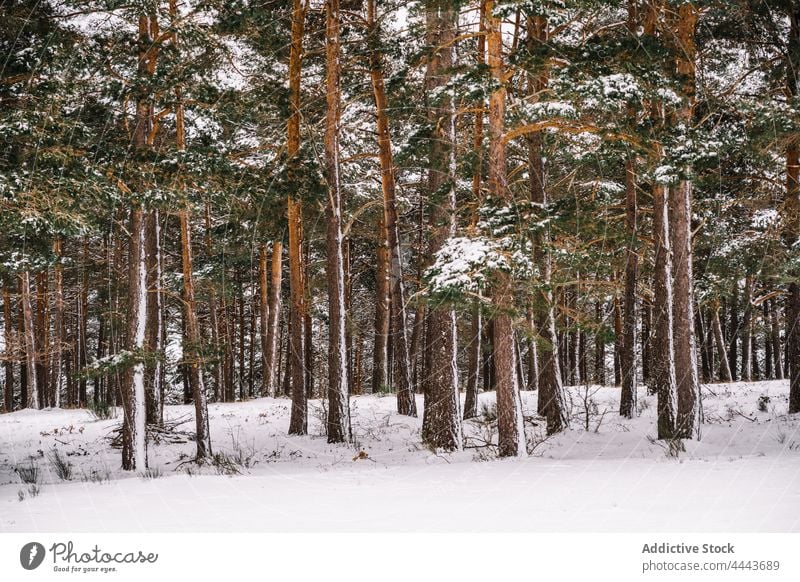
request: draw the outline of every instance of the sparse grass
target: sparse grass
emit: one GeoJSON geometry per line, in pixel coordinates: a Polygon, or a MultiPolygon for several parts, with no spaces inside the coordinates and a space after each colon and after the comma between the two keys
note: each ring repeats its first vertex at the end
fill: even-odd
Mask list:
{"type": "Polygon", "coordinates": [[[104,471],[100,471],[96,469],[92,469],[87,476],[84,472],[81,477],[81,481],[85,482],[89,482],[101,484],[105,482],[111,482],[111,474],[107,467],[104,471]]]}
{"type": "Polygon", "coordinates": [[[26,484],[38,484],[40,477],[40,470],[38,464],[31,460],[30,460],[28,466],[20,465],[15,468],[15,472],[17,473],[21,481],[26,484]]]}
{"type": "Polygon", "coordinates": [[[118,414],[117,408],[104,402],[100,402],[96,403],[90,400],[87,405],[87,410],[93,418],[94,420],[99,421],[109,420],[117,418],[118,414]]]}
{"type": "Polygon", "coordinates": [[[144,480],[152,480],[157,479],[163,476],[162,472],[160,467],[148,467],[147,469],[138,475],[144,480]]]}
{"type": "Polygon", "coordinates": [[[72,464],[65,459],[55,447],[49,454],[48,456],[52,467],[57,476],[63,481],[71,480],[73,473],[72,464]]]}

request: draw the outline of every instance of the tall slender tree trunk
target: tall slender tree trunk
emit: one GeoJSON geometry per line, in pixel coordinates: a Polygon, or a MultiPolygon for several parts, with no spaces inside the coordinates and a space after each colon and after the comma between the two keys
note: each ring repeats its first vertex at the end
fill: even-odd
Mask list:
{"type": "MultiPolygon", "coordinates": [[[[305,372],[305,288],[302,246],[303,242],[302,223],[302,203],[297,194],[288,196],[287,203],[289,238],[290,300],[290,328],[289,355],[290,359],[292,404],[288,434],[307,435],[307,398],[305,372]]],[[[301,111],[300,92],[304,26],[307,4],[304,0],[293,0],[290,56],[289,65],[290,115],[287,125],[287,153],[291,161],[298,155],[300,147],[300,131],[301,111]]],[[[293,173],[300,169],[292,167],[293,173]]]]}
{"type": "MultiPolygon", "coordinates": [[[[431,231],[427,256],[433,257],[455,233],[455,124],[452,99],[448,91],[442,90],[449,83],[454,62],[454,47],[458,14],[449,1],[429,0],[426,6],[427,16],[427,43],[432,52],[428,61],[426,75],[426,87],[428,95],[437,95],[429,106],[429,121],[434,128],[429,148],[428,181],[431,231]]],[[[456,361],[456,322],[454,310],[449,305],[429,301],[427,317],[427,372],[423,379],[425,402],[422,431],[422,440],[431,446],[448,450],[460,450],[462,446],[461,412],[456,361]]]]}
{"type": "Polygon", "coordinates": [[[413,416],[417,415],[408,341],[408,324],[398,221],[395,172],[387,111],[388,103],[385,89],[382,57],[377,49],[376,0],[368,0],[368,20],[373,47],[370,52],[370,73],[376,109],[377,137],[381,170],[381,179],[383,198],[384,223],[387,248],[388,273],[390,278],[389,291],[393,339],[393,361],[394,371],[393,378],[396,383],[398,413],[413,416]]]}
{"type": "MultiPolygon", "coordinates": [[[[526,443],[521,403],[516,374],[513,321],[510,311],[515,303],[511,278],[506,272],[497,275],[493,293],[493,350],[495,381],[497,396],[497,410],[500,456],[527,456],[526,443]]],[[[488,52],[488,62],[493,79],[497,84],[490,97],[489,106],[489,177],[488,184],[491,195],[498,201],[509,202],[506,169],[506,155],[504,139],[505,128],[504,123],[506,100],[506,86],[501,21],[494,12],[494,0],[485,0],[485,11],[488,52]]]]}
{"type": "Polygon", "coordinates": [[[266,341],[264,359],[264,395],[278,396],[277,375],[277,363],[280,356],[278,352],[278,346],[281,306],[282,266],[283,245],[281,241],[274,241],[272,246],[270,290],[268,299],[269,303],[267,311],[269,318],[266,333],[266,341]]]}
{"type": "Polygon", "coordinates": [[[196,431],[196,461],[201,462],[211,454],[211,440],[210,435],[206,392],[203,375],[202,338],[200,332],[197,316],[192,263],[192,251],[190,218],[188,209],[184,207],[179,212],[181,239],[181,249],[183,280],[183,302],[187,345],[184,346],[184,361],[186,365],[195,409],[196,431]]]}
{"type": "MultiPolygon", "coordinates": [[[[788,366],[789,387],[789,413],[800,413],[800,271],[795,266],[788,285],[785,308],[786,328],[786,362],[788,366]]],[[[781,209],[782,239],[788,253],[796,252],[797,243],[800,238],[800,153],[797,140],[793,139],[787,147],[786,156],[787,178],[786,191],[781,209]]],[[[789,40],[788,45],[787,88],[788,97],[793,101],[798,95],[798,75],[800,71],[800,6],[793,2],[790,18],[789,40]]]]}
{"type": "Polygon", "coordinates": [[[669,439],[675,437],[676,407],[677,394],[673,340],[673,290],[667,202],[667,186],[656,184],[653,190],[653,226],[655,250],[653,319],[654,334],[652,346],[656,356],[652,359],[651,366],[652,390],[657,394],[657,433],[659,439],[669,439]]]}
{"type": "Polygon", "coordinates": [[[624,283],[622,349],[620,360],[622,386],[620,400],[620,415],[627,418],[632,418],[636,412],[637,400],[637,368],[636,361],[637,339],[637,319],[636,288],[638,272],[638,245],[636,179],[635,161],[632,154],[626,159],[625,168],[626,206],[626,223],[629,239],[626,254],[625,281],[624,283]]]}
{"type": "Polygon", "coordinates": [[[769,300],[770,306],[769,339],[772,345],[772,350],[774,373],[776,379],[784,380],[781,343],[780,338],[780,330],[778,320],[778,309],[777,304],[773,298],[769,300]]]}
{"type": "Polygon", "coordinates": [[[38,389],[36,362],[36,342],[32,308],[31,293],[30,272],[26,270],[22,272],[20,276],[21,296],[21,302],[24,325],[25,372],[27,387],[27,408],[41,408],[41,399],[38,389]]]}
{"type": "MultiPolygon", "coordinates": [[[[54,311],[53,330],[54,336],[52,354],[52,366],[51,383],[52,405],[60,408],[62,387],[64,328],[64,303],[63,280],[62,245],[61,237],[57,237],[54,242],[53,249],[58,261],[54,268],[54,311]]],[[[102,323],[101,321],[100,335],[99,343],[102,344],[102,323]]]]}
{"type": "Polygon", "coordinates": [[[719,364],[719,376],[721,382],[732,382],[731,372],[727,355],[726,346],[723,336],[719,314],[719,307],[716,306],[712,308],[712,323],[714,338],[717,349],[719,364]]]}
{"type": "Polygon", "coordinates": [[[381,233],[380,243],[377,249],[376,282],[375,311],[373,363],[372,376],[372,393],[383,392],[388,384],[388,340],[390,324],[390,312],[388,260],[388,254],[385,230],[385,221],[382,216],[379,229],[381,233]]]}
{"type": "Polygon", "coordinates": [[[14,411],[14,379],[13,364],[15,359],[13,346],[15,342],[14,333],[14,329],[12,321],[11,296],[7,278],[3,282],[3,304],[4,340],[5,352],[4,363],[5,379],[4,390],[4,404],[6,413],[14,411]]]}
{"type": "MultiPolygon", "coordinates": [[[[538,398],[538,413],[546,418],[548,435],[559,432],[568,426],[563,390],[558,337],[556,333],[555,299],[550,284],[552,277],[552,259],[548,249],[550,234],[546,231],[536,236],[534,258],[540,269],[540,276],[543,288],[535,305],[535,324],[539,339],[540,372],[538,398]]],[[[528,155],[530,171],[530,200],[545,210],[548,204],[545,176],[542,133],[536,131],[528,139],[529,148],[528,155]]],[[[528,18],[527,31],[530,50],[534,50],[548,39],[548,27],[546,18],[539,16],[528,18]]],[[[531,88],[537,93],[547,88],[547,74],[542,74],[531,88]]]]}
{"type": "Polygon", "coordinates": [[[744,298],[744,311],[742,319],[740,331],[741,341],[741,379],[744,381],[752,381],[751,337],[752,329],[752,314],[753,308],[752,304],[753,292],[753,277],[749,275],[745,278],[744,298]]]}
{"type": "Polygon", "coordinates": [[[345,308],[345,281],[343,257],[342,220],[342,198],[339,171],[340,63],[340,23],[339,0],[326,0],[326,91],[325,166],[328,189],[328,202],[326,207],[327,227],[327,272],[329,307],[329,323],[327,439],[330,444],[350,441],[349,380],[347,362],[345,308]]]}
{"type": "Polygon", "coordinates": [[[152,365],[146,367],[146,415],[148,424],[162,425],[163,421],[161,401],[162,397],[161,375],[162,357],[162,324],[161,275],[161,252],[160,211],[152,210],[145,215],[145,251],[147,270],[147,325],[145,349],[153,360],[152,365]]]}

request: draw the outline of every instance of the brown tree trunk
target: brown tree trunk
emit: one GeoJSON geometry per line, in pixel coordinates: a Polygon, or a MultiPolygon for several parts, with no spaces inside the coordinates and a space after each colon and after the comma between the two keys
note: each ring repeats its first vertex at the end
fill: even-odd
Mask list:
{"type": "MultiPolygon", "coordinates": [[[[53,330],[54,336],[52,354],[52,368],[50,392],[53,396],[51,402],[54,407],[61,407],[61,402],[63,359],[64,325],[64,304],[63,281],[62,246],[62,238],[56,237],[53,247],[57,260],[54,270],[54,313],[53,330]]],[[[101,319],[100,338],[98,342],[102,345],[102,321],[101,319]]]]}
{"type": "Polygon", "coordinates": [[[780,330],[778,320],[778,308],[774,299],[769,300],[770,305],[769,340],[772,345],[772,350],[774,373],[775,378],[780,380],[784,379],[783,368],[781,343],[780,338],[780,330]]]}
{"type": "Polygon", "coordinates": [[[622,351],[620,355],[621,380],[620,415],[627,418],[632,418],[636,412],[637,400],[637,371],[636,360],[637,338],[636,330],[637,326],[636,288],[638,272],[638,244],[636,178],[635,161],[632,155],[628,156],[625,166],[626,205],[626,225],[629,239],[626,251],[626,259],[623,306],[622,337],[622,351]]]}
{"type": "Polygon", "coordinates": [[[657,434],[659,439],[671,439],[675,434],[676,410],[676,384],[673,342],[673,296],[671,257],[667,200],[667,186],[656,184],[653,190],[653,226],[655,250],[653,320],[654,336],[651,344],[656,355],[651,362],[652,391],[657,394],[658,404],[657,434]]]}
{"type": "Polygon", "coordinates": [[[193,276],[190,217],[188,209],[183,208],[179,213],[181,236],[181,249],[183,280],[183,302],[187,344],[184,347],[184,362],[186,366],[195,409],[196,424],[196,461],[201,462],[211,454],[211,444],[205,386],[203,376],[202,341],[197,316],[193,276]]]}
{"type": "MultiPolygon", "coordinates": [[[[426,42],[432,51],[427,64],[426,77],[426,89],[429,96],[439,91],[439,96],[428,108],[429,121],[434,128],[429,147],[428,184],[431,231],[427,255],[432,258],[455,233],[455,123],[452,100],[440,89],[447,86],[454,62],[453,47],[456,34],[457,12],[450,3],[442,0],[431,0],[426,4],[427,26],[426,42]]],[[[456,361],[456,319],[452,307],[434,300],[428,304],[427,323],[427,372],[422,379],[425,402],[421,439],[430,446],[447,450],[460,450],[462,446],[461,412],[456,361]]]]}
{"type": "Polygon", "coordinates": [[[752,375],[751,343],[752,321],[752,315],[753,277],[749,275],[745,278],[744,299],[744,312],[741,324],[740,332],[741,340],[741,379],[744,381],[752,381],[752,375]]]}
{"type": "Polygon", "coordinates": [[[388,253],[385,232],[385,221],[381,217],[379,230],[382,234],[377,250],[375,311],[374,340],[372,386],[372,393],[384,392],[388,384],[388,339],[390,323],[388,253]]]}
{"type": "MultiPolygon", "coordinates": [[[[785,307],[786,329],[786,362],[788,367],[789,387],[789,413],[800,413],[800,269],[793,269],[788,287],[785,307]]],[[[791,253],[800,238],[800,154],[797,141],[794,137],[786,149],[787,180],[785,196],[781,208],[782,238],[787,252],[791,253]]],[[[797,74],[800,69],[800,6],[793,2],[790,17],[789,39],[788,43],[787,90],[789,100],[794,100],[798,94],[797,74]]]]}
{"type": "MultiPolygon", "coordinates": [[[[495,377],[500,456],[523,456],[527,454],[521,402],[516,375],[513,322],[510,311],[515,303],[512,282],[508,273],[498,273],[493,291],[493,350],[495,377]]],[[[485,9],[488,55],[488,62],[493,78],[497,85],[491,94],[489,104],[489,193],[499,201],[509,201],[506,170],[506,155],[504,139],[504,125],[506,93],[502,40],[501,21],[494,13],[494,0],[486,0],[485,9]]]]}
{"type": "MultiPolygon", "coordinates": [[[[295,196],[290,195],[287,202],[289,241],[290,297],[290,328],[289,355],[290,359],[292,404],[288,434],[307,435],[307,399],[304,356],[305,326],[305,288],[302,246],[303,242],[302,223],[302,202],[295,196]]],[[[287,125],[287,154],[291,162],[298,155],[300,147],[300,129],[301,113],[300,90],[304,27],[307,4],[302,0],[293,0],[290,56],[289,65],[290,115],[287,125]]]]}
{"type": "MultiPolygon", "coordinates": [[[[382,56],[377,50],[371,50],[370,55],[370,73],[376,109],[377,137],[381,170],[385,232],[387,247],[388,272],[390,277],[389,290],[393,339],[393,379],[396,383],[398,413],[413,416],[417,415],[407,333],[408,321],[403,276],[402,255],[400,244],[395,187],[395,172],[387,111],[388,106],[384,82],[382,56]]],[[[376,0],[368,0],[368,20],[371,34],[377,34],[376,19],[376,0]]]]}
{"type": "Polygon", "coordinates": [[[15,359],[14,354],[14,345],[15,341],[13,323],[12,324],[11,295],[7,279],[3,281],[3,304],[4,340],[5,349],[4,366],[5,375],[4,396],[4,402],[5,412],[12,412],[14,408],[14,381],[13,364],[15,359]]]}

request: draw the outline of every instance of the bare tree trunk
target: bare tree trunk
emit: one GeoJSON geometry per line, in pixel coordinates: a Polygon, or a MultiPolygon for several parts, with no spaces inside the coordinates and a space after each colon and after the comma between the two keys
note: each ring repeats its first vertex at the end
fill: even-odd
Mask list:
{"type": "Polygon", "coordinates": [[[636,330],[637,324],[636,288],[638,272],[638,249],[637,206],[635,161],[633,157],[629,156],[626,161],[625,168],[626,202],[626,224],[629,238],[626,257],[623,310],[622,352],[620,356],[620,362],[622,386],[620,400],[620,415],[627,418],[632,418],[636,412],[637,400],[637,371],[636,360],[637,338],[636,330]]]}
{"type": "MultiPolygon", "coordinates": [[[[53,243],[54,253],[58,259],[54,269],[54,320],[53,324],[54,336],[52,358],[51,392],[52,396],[52,406],[61,407],[61,401],[63,361],[64,323],[63,265],[62,260],[62,240],[58,236],[53,243]]],[[[101,323],[99,344],[102,344],[102,320],[101,323]]]]}
{"type": "Polygon", "coordinates": [[[326,91],[325,166],[328,189],[328,200],[326,208],[327,226],[327,273],[329,308],[328,388],[327,438],[329,443],[349,442],[350,438],[349,382],[347,363],[345,311],[345,281],[343,257],[342,218],[342,198],[340,186],[339,161],[340,58],[340,23],[339,0],[326,0],[326,91]]]}
{"type": "Polygon", "coordinates": [[[751,347],[752,315],[753,277],[749,275],[745,278],[744,299],[744,312],[741,325],[741,379],[744,381],[752,381],[752,370],[751,347]]]}
{"type": "Polygon", "coordinates": [[[731,372],[727,355],[726,347],[722,332],[718,306],[712,308],[712,324],[714,337],[720,362],[719,367],[719,371],[720,381],[725,382],[731,382],[731,372]]]}
{"type": "Polygon", "coordinates": [[[271,277],[268,309],[269,321],[267,327],[264,361],[265,369],[264,376],[265,386],[264,395],[278,396],[277,374],[278,346],[281,307],[282,261],[283,243],[275,240],[272,247],[271,270],[271,277]]]}
{"type": "Polygon", "coordinates": [[[163,421],[161,404],[162,398],[161,371],[163,350],[161,341],[162,333],[161,266],[161,251],[160,214],[158,210],[152,210],[145,215],[145,252],[147,267],[147,327],[145,348],[154,363],[146,368],[146,415],[148,424],[162,425],[163,421]]]}
{"type": "MultiPolygon", "coordinates": [[[[790,273],[792,277],[788,286],[785,308],[786,330],[786,359],[789,381],[789,413],[800,413],[800,271],[796,268],[790,273]]],[[[782,239],[787,252],[791,253],[800,238],[800,154],[797,140],[793,139],[788,145],[786,153],[787,180],[785,196],[781,207],[782,239]]],[[[788,44],[787,89],[789,100],[794,100],[798,93],[797,75],[800,68],[800,6],[793,2],[791,12],[788,44]]]]}
{"type": "Polygon", "coordinates": [[[691,234],[691,209],[692,183],[683,179],[675,190],[670,191],[669,216],[674,268],[674,341],[677,390],[677,435],[682,438],[693,438],[699,422],[699,385],[694,327],[693,284],[691,234]]]}
{"type": "Polygon", "coordinates": [[[481,363],[481,354],[482,316],[480,303],[476,302],[472,308],[470,333],[468,337],[468,348],[469,352],[468,361],[468,377],[463,416],[464,419],[473,418],[478,415],[478,402],[479,386],[481,363]]]}
{"type": "Polygon", "coordinates": [[[772,345],[772,354],[774,362],[774,370],[775,378],[780,380],[784,379],[783,369],[782,354],[778,317],[778,308],[774,299],[769,299],[770,304],[769,339],[772,345]]]}
{"type": "MultiPolygon", "coordinates": [[[[302,203],[299,198],[289,195],[288,202],[290,293],[291,302],[290,315],[290,327],[291,333],[289,345],[292,403],[288,434],[307,435],[307,399],[304,356],[305,326],[305,287],[302,248],[303,241],[302,224],[302,203]]],[[[304,28],[305,17],[308,5],[302,0],[293,0],[290,58],[289,65],[290,115],[287,125],[287,153],[291,161],[298,155],[300,147],[300,128],[301,114],[300,91],[304,28]]]]}
{"type": "Polygon", "coordinates": [[[388,384],[388,341],[390,322],[390,313],[388,259],[388,254],[385,230],[385,220],[381,218],[380,223],[381,241],[377,249],[376,283],[374,341],[372,385],[372,393],[383,392],[388,384]]]}
{"type": "Polygon", "coordinates": [[[676,410],[676,384],[673,342],[673,327],[672,318],[673,311],[671,255],[667,203],[667,186],[656,184],[653,190],[653,226],[655,249],[653,323],[655,330],[652,345],[656,355],[651,362],[652,389],[658,396],[658,410],[657,431],[659,439],[671,439],[675,434],[676,410]]]}
{"type": "MultiPolygon", "coordinates": [[[[457,12],[448,1],[430,0],[427,4],[427,45],[433,48],[427,64],[426,85],[428,96],[438,92],[438,98],[429,107],[429,120],[434,128],[429,148],[428,185],[430,204],[430,220],[432,227],[427,255],[433,257],[455,233],[455,123],[452,100],[448,94],[440,90],[450,82],[450,71],[454,64],[453,46],[456,36],[457,12]]],[[[433,447],[449,450],[460,450],[462,446],[461,412],[456,361],[456,320],[452,306],[429,301],[427,319],[427,372],[423,379],[425,402],[422,431],[422,441],[433,447]]]]}
{"type": "Polygon", "coordinates": [[[181,248],[183,279],[183,301],[187,343],[184,347],[184,361],[186,365],[195,408],[196,432],[196,461],[201,462],[211,454],[211,444],[207,404],[207,399],[203,375],[202,342],[197,317],[192,262],[191,230],[189,212],[186,207],[179,211],[181,238],[181,248]]]}
{"type": "MultiPolygon", "coordinates": [[[[379,52],[373,49],[370,53],[370,72],[376,108],[376,116],[383,201],[385,233],[388,250],[388,270],[390,278],[389,289],[393,339],[393,361],[394,371],[393,378],[396,383],[398,413],[416,417],[416,407],[407,332],[408,325],[398,222],[395,186],[395,173],[387,111],[388,106],[384,83],[382,58],[379,52]]],[[[376,19],[376,0],[368,0],[368,20],[371,34],[377,34],[376,19]]]]}
{"type": "Polygon", "coordinates": [[[5,371],[4,400],[5,412],[12,412],[14,409],[14,382],[13,363],[15,359],[14,354],[14,345],[15,341],[13,323],[12,324],[11,295],[7,279],[3,281],[3,311],[5,356],[4,367],[5,371]]]}
{"type": "MultiPolygon", "coordinates": [[[[527,456],[521,401],[516,376],[513,321],[509,311],[514,305],[512,282],[508,273],[501,273],[497,275],[493,295],[493,354],[495,365],[495,382],[497,394],[497,410],[500,456],[527,456]]],[[[489,106],[489,191],[498,201],[508,201],[505,145],[503,140],[505,131],[504,122],[506,100],[505,71],[503,56],[501,21],[494,13],[494,0],[485,0],[485,11],[489,66],[494,80],[497,84],[490,97],[489,106]]]]}
{"type": "Polygon", "coordinates": [[[36,362],[36,343],[32,309],[30,275],[29,271],[25,270],[20,275],[21,294],[22,310],[24,322],[24,337],[27,390],[27,408],[41,408],[41,401],[38,389],[36,362]]]}

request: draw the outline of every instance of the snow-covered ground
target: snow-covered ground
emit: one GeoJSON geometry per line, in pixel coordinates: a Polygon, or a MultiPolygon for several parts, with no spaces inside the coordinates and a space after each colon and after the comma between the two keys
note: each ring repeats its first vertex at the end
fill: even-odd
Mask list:
{"type": "MultiPolygon", "coordinates": [[[[54,531],[674,531],[800,532],[800,415],[788,416],[786,381],[704,385],[704,415],[701,440],[688,442],[684,452],[671,452],[666,444],[655,440],[655,398],[640,391],[640,416],[631,421],[618,418],[618,388],[569,388],[572,411],[572,429],[546,440],[535,414],[536,393],[523,393],[531,455],[525,459],[496,460],[493,448],[484,444],[492,438],[491,414],[465,425],[469,448],[453,455],[429,450],[420,445],[420,420],[396,415],[394,397],[364,396],[352,398],[355,445],[328,445],[321,429],[322,403],[311,401],[308,437],[287,437],[289,400],[258,399],[242,403],[209,405],[214,453],[224,452],[223,462],[201,468],[188,462],[195,444],[179,433],[149,444],[148,454],[154,474],[126,473],[120,470],[120,450],[111,447],[109,436],[121,419],[100,421],[84,410],[27,410],[0,416],[0,532],[54,531]],[[56,472],[54,450],[71,465],[72,478],[63,481],[56,472]],[[32,465],[39,476],[36,489],[20,479],[32,465]],[[589,408],[589,430],[584,426],[589,408]]],[[[193,423],[191,406],[168,406],[166,418],[186,420],[176,429],[191,432],[193,423]]],[[[494,394],[481,394],[481,403],[491,410],[494,394]]]]}

